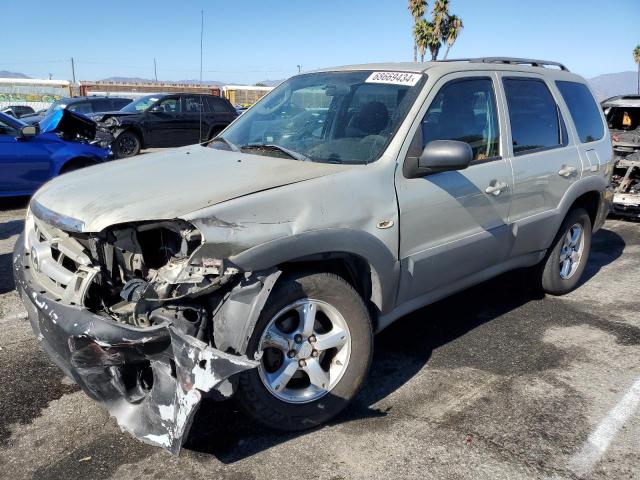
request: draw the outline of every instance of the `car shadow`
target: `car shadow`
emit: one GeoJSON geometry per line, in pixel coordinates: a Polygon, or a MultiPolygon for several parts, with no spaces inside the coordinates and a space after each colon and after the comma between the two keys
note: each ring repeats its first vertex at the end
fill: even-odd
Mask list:
{"type": "Polygon", "coordinates": [[[20,196],[18,197],[12,197],[0,198],[0,210],[8,210],[24,208],[29,204],[30,197],[26,196],[20,196]]]}
{"type": "MultiPolygon", "coordinates": [[[[508,313],[529,302],[542,299],[544,295],[539,290],[531,288],[526,271],[519,270],[507,273],[407,315],[394,323],[376,337],[374,357],[369,375],[361,391],[350,405],[331,424],[337,424],[374,417],[386,416],[389,412],[375,407],[377,403],[397,390],[409,381],[428,364],[435,350],[508,313]]],[[[209,400],[203,402],[197,414],[189,437],[184,448],[204,461],[211,454],[224,463],[234,463],[279,444],[311,432],[281,432],[268,429],[251,420],[241,412],[234,401],[217,402],[209,400]]],[[[603,267],[616,260],[624,250],[625,242],[617,233],[603,229],[594,236],[590,258],[583,283],[588,282],[603,267]]]]}

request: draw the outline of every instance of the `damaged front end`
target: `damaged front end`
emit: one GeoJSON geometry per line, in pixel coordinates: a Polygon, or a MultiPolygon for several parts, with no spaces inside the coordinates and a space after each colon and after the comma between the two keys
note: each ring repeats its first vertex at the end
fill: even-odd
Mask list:
{"type": "Polygon", "coordinates": [[[223,259],[203,257],[199,254],[204,241],[196,226],[181,220],[173,220],[117,225],[98,233],[83,232],[81,222],[59,216],[32,202],[23,233],[14,251],[14,275],[34,331],[46,351],[67,376],[74,379],[89,396],[103,404],[116,419],[121,427],[147,443],[178,453],[187,435],[194,415],[204,394],[224,398],[233,394],[235,374],[257,366],[258,362],[243,355],[246,344],[268,295],[280,272],[276,270],[261,272],[242,272],[223,259]]]}
{"type": "Polygon", "coordinates": [[[612,136],[615,159],[613,174],[611,178],[611,184],[614,189],[612,209],[612,213],[616,215],[636,218],[640,218],[640,127],[635,130],[627,132],[615,132],[612,136]]]}

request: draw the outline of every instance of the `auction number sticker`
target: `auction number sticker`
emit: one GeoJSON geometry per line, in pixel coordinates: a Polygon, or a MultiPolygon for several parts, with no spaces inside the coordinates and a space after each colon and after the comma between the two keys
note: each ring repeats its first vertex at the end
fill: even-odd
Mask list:
{"type": "Polygon", "coordinates": [[[422,74],[402,72],[373,72],[364,83],[377,83],[414,86],[422,78],[422,74]]]}

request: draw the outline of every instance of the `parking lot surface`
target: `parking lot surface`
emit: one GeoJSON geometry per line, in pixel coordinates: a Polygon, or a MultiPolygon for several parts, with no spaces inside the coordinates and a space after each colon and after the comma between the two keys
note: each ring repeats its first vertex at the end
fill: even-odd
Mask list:
{"type": "Polygon", "coordinates": [[[305,477],[329,479],[380,478],[533,479],[640,479],[640,418],[638,409],[640,396],[640,224],[610,219],[596,236],[582,286],[566,297],[542,297],[526,287],[525,276],[519,273],[507,274],[402,318],[377,337],[371,373],[355,403],[327,427],[296,434],[273,433],[247,420],[232,402],[202,404],[188,442],[178,458],[144,444],[120,431],[114,419],[67,380],[39,349],[16,294],[11,273],[11,251],[21,229],[26,200],[0,202],[0,477],[48,479],[63,478],[177,478],[260,479],[305,477]]]}

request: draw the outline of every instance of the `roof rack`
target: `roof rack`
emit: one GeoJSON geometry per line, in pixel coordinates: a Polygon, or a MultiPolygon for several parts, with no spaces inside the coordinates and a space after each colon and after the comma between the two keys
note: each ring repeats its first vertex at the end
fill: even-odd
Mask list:
{"type": "Polygon", "coordinates": [[[475,63],[498,63],[514,65],[530,65],[536,67],[554,66],[564,71],[569,71],[567,67],[561,63],[558,62],[533,59],[510,57],[480,57],[478,58],[472,58],[454,59],[440,60],[443,62],[465,61],[475,63]]]}

